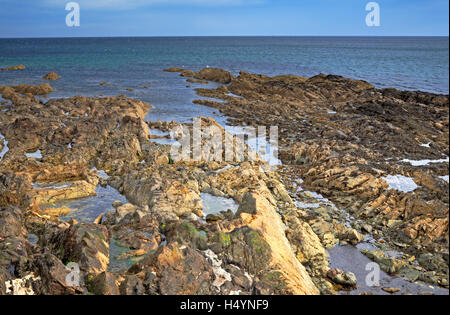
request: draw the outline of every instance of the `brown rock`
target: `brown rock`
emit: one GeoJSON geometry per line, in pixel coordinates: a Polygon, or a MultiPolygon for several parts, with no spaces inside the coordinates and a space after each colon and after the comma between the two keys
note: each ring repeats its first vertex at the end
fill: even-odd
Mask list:
{"type": "Polygon", "coordinates": [[[51,72],[47,74],[43,77],[44,79],[52,81],[57,80],[62,77],[59,76],[59,75],[54,72],[51,72]]]}
{"type": "Polygon", "coordinates": [[[21,65],[12,66],[4,68],[0,68],[0,71],[6,71],[19,70],[23,70],[27,68],[25,66],[21,64],[21,65]]]}
{"type": "Polygon", "coordinates": [[[195,74],[194,78],[202,80],[204,80],[216,82],[226,84],[230,83],[232,81],[233,77],[230,73],[230,72],[220,69],[214,68],[206,68],[195,74]]]}

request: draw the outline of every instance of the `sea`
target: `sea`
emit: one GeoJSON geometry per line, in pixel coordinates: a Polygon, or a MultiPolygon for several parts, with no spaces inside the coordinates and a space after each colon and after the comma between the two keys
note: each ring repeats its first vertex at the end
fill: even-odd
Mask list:
{"type": "Polygon", "coordinates": [[[61,75],[61,79],[50,83],[56,91],[50,97],[68,97],[76,95],[94,96],[123,94],[141,99],[155,106],[146,119],[151,121],[164,120],[186,122],[194,117],[208,115],[223,120],[216,110],[191,103],[197,98],[194,89],[198,86],[186,83],[185,79],[176,74],[161,71],[168,67],[180,67],[197,71],[205,67],[217,67],[229,70],[236,75],[241,71],[269,75],[292,74],[309,77],[321,73],[341,75],[349,78],[365,80],[380,88],[391,87],[406,90],[416,90],[449,94],[449,37],[166,37],[117,37],[113,38],[64,38],[0,39],[0,68],[24,63],[27,69],[22,71],[0,71],[0,85],[35,84],[46,82],[41,77],[52,70],[61,75]],[[101,86],[101,82],[109,83],[101,86]]]}

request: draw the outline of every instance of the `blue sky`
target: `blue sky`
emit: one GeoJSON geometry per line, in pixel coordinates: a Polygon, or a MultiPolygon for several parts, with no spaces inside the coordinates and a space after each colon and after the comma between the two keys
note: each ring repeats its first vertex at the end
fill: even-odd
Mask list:
{"type": "Polygon", "coordinates": [[[429,36],[433,35],[448,36],[449,18],[449,0],[378,0],[381,10],[381,27],[367,27],[365,22],[366,14],[365,7],[370,0],[183,0],[77,0],[81,8],[81,27],[68,28],[65,23],[66,16],[65,5],[70,0],[0,0],[0,37],[54,37],[87,36],[214,36],[263,35],[356,36],[429,36]]]}

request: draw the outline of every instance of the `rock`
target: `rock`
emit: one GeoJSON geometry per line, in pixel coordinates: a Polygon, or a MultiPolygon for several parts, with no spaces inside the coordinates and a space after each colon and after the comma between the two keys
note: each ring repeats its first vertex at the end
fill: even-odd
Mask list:
{"type": "Polygon", "coordinates": [[[72,209],[71,209],[67,207],[62,207],[60,208],[49,208],[41,210],[41,212],[43,215],[47,215],[53,217],[58,217],[66,215],[72,212],[72,209]]]}
{"type": "Polygon", "coordinates": [[[122,206],[124,204],[120,201],[116,200],[112,203],[112,206],[116,209],[122,206]]]}
{"type": "Polygon", "coordinates": [[[186,70],[182,68],[172,67],[171,68],[167,68],[162,71],[169,72],[182,72],[186,70]]]}
{"type": "Polygon", "coordinates": [[[345,272],[341,270],[337,269],[332,269],[328,271],[327,276],[334,282],[341,285],[351,287],[356,287],[357,283],[357,281],[356,277],[353,273],[349,272],[345,272]]]}
{"type": "Polygon", "coordinates": [[[201,80],[205,80],[210,81],[226,84],[230,83],[232,81],[233,77],[229,72],[221,69],[213,68],[205,68],[199,72],[194,75],[194,78],[201,80]]]}
{"type": "Polygon", "coordinates": [[[448,265],[446,261],[439,255],[428,253],[429,254],[423,254],[419,256],[417,260],[421,266],[425,267],[428,270],[434,271],[445,270],[445,268],[449,266],[448,265]]]}
{"type": "Polygon", "coordinates": [[[27,181],[22,176],[18,176],[12,173],[5,173],[7,174],[0,173],[0,207],[15,206],[20,208],[25,209],[31,206],[31,184],[27,181]]]}
{"type": "Polygon", "coordinates": [[[203,255],[189,247],[185,245],[181,246],[175,242],[166,246],[162,247],[155,253],[145,258],[140,262],[130,268],[130,272],[134,274],[142,272],[144,270],[150,270],[156,274],[157,284],[162,295],[209,295],[216,291],[212,287],[213,277],[213,271],[211,266],[203,255]]]}
{"type": "Polygon", "coordinates": [[[243,227],[243,228],[235,230],[228,235],[229,240],[229,244],[225,237],[226,259],[229,264],[233,264],[243,268],[253,274],[257,274],[262,271],[267,269],[270,265],[271,261],[271,249],[269,245],[262,237],[260,233],[248,227],[243,227]]]}
{"type": "Polygon", "coordinates": [[[57,79],[62,78],[59,75],[54,72],[51,72],[47,74],[42,78],[44,79],[52,81],[59,80],[57,79]]]}
{"type": "Polygon", "coordinates": [[[21,84],[17,86],[13,86],[12,88],[14,89],[16,93],[23,94],[40,95],[46,95],[54,91],[52,87],[47,83],[41,83],[43,84],[33,85],[29,85],[21,84]]]}
{"type": "Polygon", "coordinates": [[[367,224],[363,224],[362,226],[362,230],[367,233],[371,234],[373,230],[372,226],[367,224]]]}
{"type": "Polygon", "coordinates": [[[382,290],[388,293],[393,294],[400,292],[402,290],[399,288],[386,287],[382,288],[382,290]]]}
{"type": "Polygon", "coordinates": [[[224,216],[220,214],[208,214],[206,217],[206,221],[209,223],[216,222],[224,220],[224,216]]]}
{"type": "Polygon", "coordinates": [[[295,247],[298,260],[303,265],[310,268],[309,275],[322,278],[328,269],[328,257],[325,248],[323,247],[319,238],[312,229],[306,222],[303,222],[297,218],[289,217],[287,223],[290,228],[287,232],[287,236],[293,247],[295,247]]]}
{"type": "Polygon", "coordinates": [[[10,206],[5,208],[1,207],[0,210],[0,236],[4,239],[11,237],[28,238],[26,230],[24,226],[24,220],[23,216],[22,211],[15,207],[10,206]]]}
{"type": "Polygon", "coordinates": [[[32,252],[28,238],[27,231],[24,225],[24,218],[22,212],[16,207],[8,206],[10,207],[0,207],[0,291],[4,294],[26,294],[24,295],[35,294],[31,286],[35,281],[35,274],[30,275],[30,257],[32,252]],[[16,285],[17,289],[12,292],[7,283],[16,285]]]}
{"type": "Polygon", "coordinates": [[[184,244],[188,245],[193,248],[196,248],[202,250],[207,250],[207,242],[208,240],[206,235],[204,232],[198,231],[194,224],[187,222],[176,223],[172,223],[167,225],[162,232],[165,234],[167,239],[169,243],[176,242],[180,244],[184,244]]]}
{"type": "Polygon", "coordinates": [[[0,68],[0,71],[4,71],[21,70],[25,70],[26,68],[25,66],[21,64],[21,65],[12,66],[4,68],[0,68]]]}
{"type": "Polygon", "coordinates": [[[209,82],[204,80],[201,80],[190,78],[186,80],[186,82],[196,84],[200,84],[205,85],[209,84],[209,82]]]}
{"type": "Polygon", "coordinates": [[[80,287],[72,287],[67,283],[66,278],[70,272],[62,262],[58,258],[51,254],[47,253],[38,255],[34,259],[34,264],[40,279],[41,284],[37,287],[39,288],[37,294],[44,295],[65,295],[81,293],[82,291],[80,287]]]}
{"type": "Polygon", "coordinates": [[[98,295],[119,295],[120,293],[118,283],[119,279],[114,275],[108,272],[103,272],[95,276],[88,277],[86,283],[89,292],[98,295]]]}
{"type": "MultiPolygon", "coordinates": [[[[304,268],[296,258],[285,234],[285,229],[280,217],[269,200],[271,199],[267,192],[259,191],[260,192],[247,193],[244,197],[240,205],[236,215],[248,222],[248,226],[259,233],[270,249],[271,260],[271,264],[281,272],[280,279],[285,282],[286,290],[296,294],[318,294],[319,292],[304,268]]],[[[266,252],[262,249],[261,253],[266,252]]],[[[262,248],[266,247],[261,244],[262,248]]]]}
{"type": "Polygon", "coordinates": [[[145,289],[142,281],[137,276],[133,275],[128,275],[125,279],[120,285],[120,294],[123,295],[144,295],[145,293],[145,289]]]}
{"type": "Polygon", "coordinates": [[[410,268],[402,268],[399,274],[401,277],[411,282],[415,282],[419,280],[421,274],[420,271],[410,268]]]}
{"type": "Polygon", "coordinates": [[[387,273],[390,274],[395,274],[397,273],[405,266],[406,262],[401,260],[389,257],[387,257],[385,253],[383,251],[377,250],[372,251],[368,250],[361,250],[361,253],[368,257],[370,259],[379,264],[381,269],[387,273]]]}
{"type": "Polygon", "coordinates": [[[347,229],[344,232],[339,234],[338,237],[339,239],[350,243],[354,245],[358,244],[359,243],[364,239],[362,235],[360,233],[353,229],[347,229]]]}
{"type": "Polygon", "coordinates": [[[190,70],[183,70],[182,72],[181,70],[180,76],[185,77],[193,77],[195,74],[195,72],[190,70]]]}
{"type": "MultiPolygon", "coordinates": [[[[405,244],[414,251],[416,256],[424,253],[415,246],[426,244],[426,251],[442,251],[448,247],[448,186],[438,177],[449,173],[445,163],[433,163],[423,166],[415,166],[404,161],[399,163],[399,155],[414,160],[442,159],[442,152],[448,152],[448,95],[387,89],[379,90],[367,82],[348,79],[340,76],[321,74],[308,79],[292,76],[282,76],[272,77],[242,72],[227,87],[228,91],[243,98],[228,98],[225,93],[216,89],[196,89],[198,95],[223,99],[225,103],[206,101],[202,104],[221,110],[223,114],[233,118],[233,124],[242,126],[273,125],[281,126],[279,141],[285,148],[280,150],[280,157],[284,165],[295,165],[285,170],[304,180],[303,186],[328,198],[339,208],[346,208],[352,216],[377,229],[377,237],[405,244]],[[418,187],[414,192],[405,193],[391,189],[384,178],[390,174],[398,174],[413,179],[418,187]],[[424,145],[431,141],[433,145],[424,145]]],[[[356,243],[358,236],[352,243],[356,243]]]]}
{"type": "Polygon", "coordinates": [[[91,183],[87,181],[77,181],[72,183],[69,187],[57,188],[44,188],[35,190],[35,194],[33,199],[35,204],[39,206],[45,206],[52,205],[58,202],[62,201],[82,198],[97,195],[96,188],[99,180],[95,179],[91,183]]]}
{"type": "MultiPolygon", "coordinates": [[[[149,214],[148,206],[144,208],[139,207],[129,203],[124,205],[118,206],[115,211],[105,214],[106,220],[103,224],[110,225],[119,224],[126,225],[124,224],[139,223],[143,217],[149,214]]],[[[118,203],[115,204],[118,205],[118,203]]]]}
{"type": "Polygon", "coordinates": [[[87,274],[91,274],[96,275],[106,271],[109,263],[109,234],[105,226],[84,223],[80,223],[75,225],[71,225],[68,229],[56,232],[48,239],[46,243],[52,250],[52,252],[64,262],[74,262],[79,264],[81,271],[87,274]]]}

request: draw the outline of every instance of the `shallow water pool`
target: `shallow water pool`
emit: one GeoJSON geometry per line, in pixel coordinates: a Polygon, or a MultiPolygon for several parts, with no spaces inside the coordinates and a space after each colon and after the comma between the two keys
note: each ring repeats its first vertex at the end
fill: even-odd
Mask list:
{"type": "Polygon", "coordinates": [[[68,201],[58,203],[52,206],[52,208],[67,207],[73,210],[70,214],[62,216],[59,218],[64,221],[68,221],[73,218],[79,222],[92,223],[100,214],[110,212],[115,210],[112,204],[114,201],[118,200],[125,204],[128,200],[116,190],[110,186],[104,187],[99,186],[96,188],[97,196],[93,197],[89,197],[68,201]]]}
{"type": "Polygon", "coordinates": [[[201,198],[203,205],[203,211],[205,216],[209,214],[217,214],[223,211],[232,210],[235,214],[237,211],[239,206],[232,198],[217,197],[207,193],[202,193],[201,198]]]}

